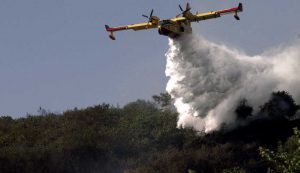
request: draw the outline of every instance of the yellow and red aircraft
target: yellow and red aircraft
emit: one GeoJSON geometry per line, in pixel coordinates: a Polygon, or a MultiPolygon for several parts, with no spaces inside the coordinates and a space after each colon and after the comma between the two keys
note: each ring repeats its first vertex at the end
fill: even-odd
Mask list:
{"type": "Polygon", "coordinates": [[[118,31],[127,30],[131,29],[135,31],[150,29],[158,28],[158,31],[160,35],[164,35],[173,38],[179,37],[181,35],[185,33],[191,33],[192,31],[191,23],[209,19],[221,17],[221,15],[233,13],[236,20],[240,20],[238,13],[243,11],[243,7],[241,2],[237,7],[221,10],[208,12],[204,13],[198,13],[194,14],[191,12],[191,8],[189,3],[187,3],[185,11],[179,4],[179,7],[181,11],[181,13],[174,18],[171,19],[161,20],[156,16],[153,16],[153,10],[151,11],[150,16],[142,15],[144,17],[148,19],[148,22],[144,23],[134,24],[116,27],[111,28],[107,25],[105,25],[106,31],[109,32],[109,37],[113,40],[115,40],[114,33],[114,32],[118,31]]]}

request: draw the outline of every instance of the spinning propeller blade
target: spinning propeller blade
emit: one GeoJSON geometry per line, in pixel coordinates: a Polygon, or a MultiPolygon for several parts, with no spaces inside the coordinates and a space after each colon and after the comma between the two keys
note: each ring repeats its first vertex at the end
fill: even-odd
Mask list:
{"type": "Polygon", "coordinates": [[[183,12],[184,11],[179,3],[179,9],[183,12]]]}
{"type": "Polygon", "coordinates": [[[192,10],[191,9],[190,4],[188,3],[187,3],[185,12],[186,11],[192,10]]]}
{"type": "Polygon", "coordinates": [[[190,4],[188,3],[186,4],[186,8],[187,9],[183,10],[180,4],[179,7],[182,12],[182,13],[179,14],[175,17],[180,17],[178,16],[183,15],[187,12],[191,10],[190,4]]]}
{"type": "Polygon", "coordinates": [[[147,24],[148,26],[150,22],[151,22],[154,10],[152,9],[150,13],[150,16],[149,16],[142,14],[142,16],[148,19],[149,19],[147,24]]]}
{"type": "Polygon", "coordinates": [[[154,10],[152,8],[150,15],[150,19],[152,17],[154,10]]]}
{"type": "Polygon", "coordinates": [[[151,18],[153,15],[154,10],[152,9],[150,13],[150,16],[148,16],[144,14],[142,14],[142,16],[149,19],[149,23],[151,19],[151,18]]]}

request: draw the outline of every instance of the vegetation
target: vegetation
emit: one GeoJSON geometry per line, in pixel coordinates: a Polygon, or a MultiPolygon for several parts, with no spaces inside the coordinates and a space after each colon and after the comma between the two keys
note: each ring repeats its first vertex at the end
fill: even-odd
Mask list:
{"type": "MultiPolygon", "coordinates": [[[[94,173],[98,172],[105,173],[199,173],[218,173],[223,172],[248,173],[265,173],[269,170],[280,171],[278,160],[283,155],[287,165],[298,164],[299,155],[292,154],[299,151],[299,142],[299,131],[295,131],[295,135],[289,138],[293,133],[292,127],[300,127],[300,120],[267,119],[255,120],[246,125],[226,132],[222,131],[200,137],[193,129],[176,129],[177,113],[167,108],[171,98],[164,94],[153,97],[154,101],[137,100],[121,108],[106,104],[99,105],[80,110],[76,109],[67,111],[61,114],[55,114],[39,108],[39,115],[29,115],[25,118],[13,119],[7,116],[0,117],[0,172],[11,173],[51,173],[94,173]],[[277,141],[286,141],[284,145],[280,145],[275,153],[271,151],[277,149],[277,141]]],[[[252,114],[252,108],[244,102],[243,106],[248,110],[247,116],[239,116],[245,119],[252,114]]],[[[292,114],[284,114],[291,118],[292,114]]],[[[262,109],[263,111],[272,109],[262,109]]]]}
{"type": "Polygon", "coordinates": [[[265,158],[270,161],[274,164],[274,169],[270,169],[267,171],[272,172],[293,173],[300,172],[300,131],[296,128],[294,128],[294,135],[288,139],[284,145],[283,146],[280,142],[279,144],[276,152],[270,150],[262,147],[259,148],[260,154],[263,158],[265,158]]]}
{"type": "Polygon", "coordinates": [[[261,107],[261,112],[262,112],[272,117],[278,118],[279,117],[285,117],[289,118],[293,117],[298,110],[299,110],[299,105],[296,105],[294,100],[290,94],[289,96],[289,93],[285,91],[280,91],[276,92],[273,92],[269,101],[262,106],[261,107]]]}
{"type": "Polygon", "coordinates": [[[246,171],[245,170],[238,167],[235,167],[235,168],[222,170],[224,171],[221,173],[246,173],[246,171]]]}
{"type": "Polygon", "coordinates": [[[252,116],[253,108],[250,106],[248,104],[246,99],[242,99],[244,100],[241,100],[235,111],[236,114],[238,119],[240,120],[244,120],[251,116],[252,116]]]}

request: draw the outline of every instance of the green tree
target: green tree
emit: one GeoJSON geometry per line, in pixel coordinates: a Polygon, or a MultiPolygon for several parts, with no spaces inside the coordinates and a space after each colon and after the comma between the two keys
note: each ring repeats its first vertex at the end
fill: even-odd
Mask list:
{"type": "Polygon", "coordinates": [[[268,173],[269,172],[273,172],[292,173],[299,173],[300,171],[300,131],[296,128],[294,128],[294,135],[287,140],[287,141],[283,146],[281,143],[279,144],[276,152],[273,151],[266,148],[260,147],[259,148],[260,155],[264,158],[270,161],[274,164],[274,169],[269,169],[268,173]]]}
{"type": "Polygon", "coordinates": [[[238,167],[234,167],[234,168],[222,170],[224,171],[221,173],[245,173],[247,172],[243,169],[238,167]]]}
{"type": "Polygon", "coordinates": [[[249,106],[246,99],[242,99],[239,104],[235,111],[236,114],[238,119],[244,120],[245,119],[252,115],[253,109],[251,106],[249,106]]]}
{"type": "Polygon", "coordinates": [[[152,96],[152,97],[155,102],[156,103],[162,108],[166,107],[171,105],[171,95],[167,93],[160,93],[160,95],[156,95],[152,96]]]}
{"type": "Polygon", "coordinates": [[[294,100],[290,94],[288,92],[284,91],[279,91],[277,92],[273,92],[269,101],[262,106],[261,107],[261,112],[266,114],[272,117],[288,117],[290,118],[294,116],[299,109],[300,108],[299,105],[296,105],[294,100]]]}

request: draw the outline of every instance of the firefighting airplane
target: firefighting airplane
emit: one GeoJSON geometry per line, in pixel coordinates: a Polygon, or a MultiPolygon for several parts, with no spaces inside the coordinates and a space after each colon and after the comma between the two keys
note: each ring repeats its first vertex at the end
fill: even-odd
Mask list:
{"type": "Polygon", "coordinates": [[[153,10],[151,11],[150,16],[145,15],[141,15],[149,20],[145,23],[133,24],[129,25],[110,28],[108,25],[105,25],[106,31],[109,32],[109,37],[113,40],[115,40],[114,32],[118,31],[127,30],[131,29],[135,31],[150,29],[158,28],[158,31],[160,35],[168,36],[168,37],[172,38],[176,38],[185,33],[191,33],[192,31],[191,23],[194,22],[198,22],[204,20],[220,17],[223,15],[233,13],[236,20],[240,20],[238,13],[243,11],[243,6],[241,2],[237,7],[221,10],[208,12],[206,13],[198,13],[194,14],[191,12],[191,8],[189,3],[187,3],[185,11],[179,4],[179,8],[182,12],[174,18],[171,19],[161,20],[156,16],[153,16],[153,10]]]}

